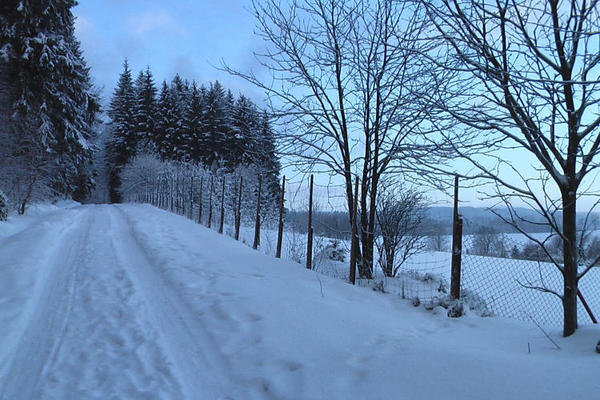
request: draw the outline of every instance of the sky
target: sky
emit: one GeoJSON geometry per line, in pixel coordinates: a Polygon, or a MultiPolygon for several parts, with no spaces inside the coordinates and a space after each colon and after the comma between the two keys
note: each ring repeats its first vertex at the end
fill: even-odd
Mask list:
{"type": "Polygon", "coordinates": [[[253,36],[254,18],[249,10],[252,3],[248,0],[178,0],[174,1],[144,0],[82,0],[73,10],[76,20],[76,34],[81,44],[95,83],[101,90],[104,105],[109,99],[123,67],[123,61],[127,58],[135,77],[139,71],[149,66],[158,85],[163,79],[170,80],[177,72],[184,78],[202,83],[217,80],[236,94],[242,93],[260,102],[262,93],[243,81],[217,69],[223,60],[234,68],[246,71],[257,68],[252,52],[260,48],[262,42],[253,36]]]}
{"type": "MultiPolygon", "coordinates": [[[[245,72],[253,71],[261,76],[261,69],[253,54],[262,50],[265,45],[262,40],[254,35],[255,22],[251,10],[251,0],[177,0],[168,2],[163,0],[81,0],[79,5],[72,9],[76,19],[76,32],[96,85],[100,90],[104,105],[107,105],[123,67],[123,63],[126,57],[135,77],[139,71],[149,66],[154,75],[157,86],[164,80],[170,81],[177,72],[184,78],[202,83],[218,80],[236,95],[244,94],[260,105],[264,98],[263,92],[248,83],[216,68],[224,62],[233,68],[245,72]]],[[[496,202],[481,202],[476,190],[467,189],[462,192],[465,205],[478,206],[490,206],[496,202]]],[[[452,201],[447,195],[436,191],[429,191],[432,202],[438,205],[448,205],[452,201]]],[[[586,199],[579,203],[588,210],[596,199],[586,199]]],[[[318,181],[327,186],[327,177],[318,181]]]]}

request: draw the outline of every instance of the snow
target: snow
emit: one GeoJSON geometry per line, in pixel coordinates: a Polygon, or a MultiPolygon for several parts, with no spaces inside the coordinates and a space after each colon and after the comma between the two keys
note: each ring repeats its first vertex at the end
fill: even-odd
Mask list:
{"type": "Polygon", "coordinates": [[[63,204],[37,208],[28,216],[11,216],[0,228],[0,399],[438,399],[597,398],[600,386],[597,376],[598,355],[594,350],[600,331],[597,326],[585,326],[570,338],[561,338],[559,329],[548,332],[560,347],[560,351],[532,324],[498,318],[482,318],[471,315],[454,320],[441,307],[428,311],[396,296],[381,294],[312,272],[293,262],[275,259],[188,220],[146,205],[88,205],[63,204]]]}

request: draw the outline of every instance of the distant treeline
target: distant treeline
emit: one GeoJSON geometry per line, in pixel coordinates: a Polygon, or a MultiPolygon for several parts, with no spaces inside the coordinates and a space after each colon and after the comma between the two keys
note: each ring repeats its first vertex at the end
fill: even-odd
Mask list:
{"type": "MultiPolygon", "coordinates": [[[[351,234],[351,228],[348,213],[344,211],[327,212],[319,211],[313,212],[313,229],[315,235],[343,239],[349,239],[351,234]]],[[[292,230],[299,233],[307,233],[307,229],[308,211],[291,211],[287,210],[285,216],[285,224],[292,230]]],[[[438,221],[427,219],[422,225],[420,234],[427,235],[443,235],[450,234],[451,230],[451,226],[446,226],[438,221]]]]}
{"type": "MultiPolygon", "coordinates": [[[[476,234],[484,227],[492,227],[495,233],[519,233],[514,227],[504,222],[485,208],[466,207],[461,211],[464,219],[463,234],[468,235],[476,234]]],[[[348,213],[344,211],[327,212],[319,211],[313,213],[313,227],[315,235],[344,239],[349,238],[351,230],[348,213]]],[[[450,235],[452,230],[452,209],[448,207],[433,207],[428,210],[428,215],[419,233],[426,236],[441,235],[450,235]]],[[[308,215],[307,211],[287,211],[285,219],[287,225],[296,232],[307,233],[307,223],[308,215]]],[[[550,227],[535,218],[534,212],[525,210],[524,215],[536,222],[519,224],[523,230],[529,233],[549,232],[550,227]]],[[[583,228],[586,212],[578,216],[578,227],[583,228]]],[[[589,229],[598,229],[594,227],[589,229]]]]}

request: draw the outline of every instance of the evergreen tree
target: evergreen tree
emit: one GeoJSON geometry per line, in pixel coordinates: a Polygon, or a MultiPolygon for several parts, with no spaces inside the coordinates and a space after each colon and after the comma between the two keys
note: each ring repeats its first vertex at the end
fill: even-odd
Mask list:
{"type": "Polygon", "coordinates": [[[269,120],[268,114],[264,112],[260,119],[260,127],[258,133],[257,141],[258,147],[261,151],[255,153],[255,158],[254,163],[259,171],[263,174],[264,178],[266,191],[265,192],[270,199],[276,202],[280,195],[279,177],[281,166],[275,151],[275,138],[269,120]]]}
{"type": "Polygon", "coordinates": [[[259,114],[254,104],[249,99],[242,95],[237,99],[233,112],[233,117],[230,143],[232,158],[232,164],[235,166],[242,164],[248,165],[252,163],[254,159],[252,154],[261,150],[254,145],[254,138],[258,135],[259,121],[259,114]]]}
{"type": "Polygon", "coordinates": [[[230,89],[228,90],[224,100],[225,122],[224,120],[223,133],[224,139],[223,146],[221,150],[223,166],[230,170],[239,164],[240,149],[241,144],[236,135],[234,122],[235,120],[235,113],[236,101],[230,89]]]}
{"type": "Polygon", "coordinates": [[[190,98],[185,111],[184,118],[184,144],[189,160],[198,162],[204,158],[204,151],[206,144],[204,141],[202,121],[202,99],[200,90],[197,87],[196,83],[194,82],[191,89],[190,98]]]}
{"type": "Polygon", "coordinates": [[[176,109],[175,100],[172,92],[166,82],[167,81],[163,81],[161,91],[158,102],[157,118],[155,122],[156,126],[155,141],[156,148],[162,159],[175,159],[175,136],[177,132],[177,127],[178,119],[176,113],[176,109]]]}
{"type": "Polygon", "coordinates": [[[135,105],[136,105],[135,96],[131,73],[126,59],[124,65],[124,69],[119,78],[117,86],[112,97],[108,114],[111,119],[111,139],[108,144],[109,183],[110,199],[112,203],[121,201],[119,190],[120,182],[119,175],[122,168],[135,154],[138,141],[136,133],[137,123],[136,124],[135,105]]]}
{"type": "Polygon", "coordinates": [[[188,82],[183,80],[177,73],[171,83],[170,89],[172,93],[172,97],[174,102],[174,107],[175,129],[171,140],[172,150],[172,157],[176,160],[185,160],[189,159],[189,148],[188,146],[191,140],[187,134],[184,125],[185,114],[188,103],[189,94],[190,90],[188,82]]]}
{"type": "Polygon", "coordinates": [[[210,168],[217,168],[222,165],[226,147],[228,127],[229,128],[225,95],[225,91],[217,80],[215,83],[210,85],[205,98],[205,106],[203,112],[203,126],[205,130],[204,135],[206,142],[206,152],[204,160],[204,164],[210,168]]]}
{"type": "Polygon", "coordinates": [[[155,116],[157,109],[157,102],[156,97],[157,91],[152,74],[148,66],[145,70],[140,72],[135,82],[134,88],[135,92],[135,111],[136,132],[137,140],[145,145],[151,141],[155,133],[155,116]]]}
{"type": "Polygon", "coordinates": [[[27,171],[28,181],[27,199],[34,195],[33,191],[46,187],[55,193],[74,197],[80,200],[87,195],[93,184],[91,173],[91,149],[88,142],[96,113],[99,109],[98,98],[92,87],[88,68],[83,58],[79,43],[74,36],[74,18],[70,9],[77,3],[72,0],[3,0],[0,5],[0,68],[7,80],[2,85],[9,85],[9,101],[4,103],[9,110],[0,110],[0,114],[10,115],[10,126],[2,130],[2,160],[9,158],[13,161],[12,169],[27,171]]]}

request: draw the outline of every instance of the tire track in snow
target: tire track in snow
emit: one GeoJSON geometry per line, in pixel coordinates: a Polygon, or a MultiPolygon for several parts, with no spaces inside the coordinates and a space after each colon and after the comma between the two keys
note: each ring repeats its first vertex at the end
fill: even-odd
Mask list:
{"type": "MultiPolygon", "coordinates": [[[[72,305],[74,270],[77,264],[73,262],[79,248],[71,245],[89,229],[89,215],[84,219],[85,211],[75,210],[71,226],[59,230],[60,234],[53,241],[59,245],[51,248],[43,267],[31,300],[24,312],[25,318],[18,342],[13,350],[13,354],[9,358],[3,382],[0,388],[0,398],[8,400],[17,399],[28,399],[39,398],[38,389],[38,384],[47,364],[60,346],[64,331],[71,312],[72,305]]],[[[27,253],[27,248],[21,250],[27,253]]]]}
{"type": "Polygon", "coordinates": [[[148,310],[116,257],[112,239],[108,236],[113,232],[108,206],[90,206],[93,215],[88,236],[81,240],[76,261],[79,267],[75,276],[75,302],[62,344],[48,368],[40,389],[41,398],[48,399],[157,399],[178,399],[182,397],[180,385],[174,377],[164,352],[158,342],[158,332],[147,319],[148,310]]]}
{"type": "MultiPolygon", "coordinates": [[[[0,361],[4,364],[0,378],[0,400],[31,399],[99,399],[130,399],[157,400],[182,398],[181,386],[172,373],[172,368],[159,341],[159,333],[147,316],[151,314],[114,253],[112,234],[109,206],[86,206],[78,212],[65,213],[62,218],[71,226],[65,229],[65,221],[54,218],[40,225],[45,235],[38,234],[41,243],[32,242],[33,257],[23,257],[22,263],[16,266],[26,272],[41,273],[34,288],[23,284],[21,292],[31,290],[33,294],[23,293],[18,296],[33,296],[25,305],[21,317],[11,329],[12,335],[4,342],[10,345],[9,354],[0,361]]],[[[2,258],[13,257],[11,252],[2,252],[2,258]]],[[[23,238],[38,237],[23,231],[23,238]]]]}
{"type": "Polygon", "coordinates": [[[236,380],[227,361],[219,351],[218,343],[204,326],[200,318],[180,296],[179,292],[170,287],[137,241],[130,223],[125,213],[116,207],[112,207],[111,214],[113,244],[117,258],[127,271],[135,286],[143,295],[152,313],[152,317],[161,334],[167,354],[174,364],[182,383],[186,399],[234,399],[243,398],[239,393],[233,393],[236,380]]]}

